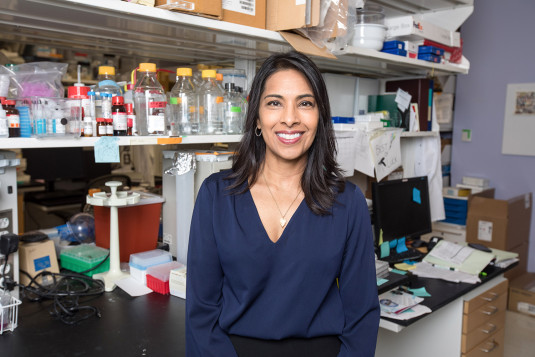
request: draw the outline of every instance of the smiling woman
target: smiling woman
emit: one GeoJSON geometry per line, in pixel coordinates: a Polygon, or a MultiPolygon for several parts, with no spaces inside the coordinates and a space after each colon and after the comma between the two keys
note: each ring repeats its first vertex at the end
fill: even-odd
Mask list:
{"type": "Polygon", "coordinates": [[[260,68],[252,84],[244,136],[237,149],[232,170],[215,174],[205,180],[197,197],[190,230],[186,308],[186,348],[188,356],[238,356],[242,357],[285,356],[329,357],[334,356],[374,356],[379,316],[371,227],[367,204],[361,191],[354,185],[345,181],[335,161],[335,144],[325,83],[317,67],[307,56],[295,52],[272,55],[260,68]]]}

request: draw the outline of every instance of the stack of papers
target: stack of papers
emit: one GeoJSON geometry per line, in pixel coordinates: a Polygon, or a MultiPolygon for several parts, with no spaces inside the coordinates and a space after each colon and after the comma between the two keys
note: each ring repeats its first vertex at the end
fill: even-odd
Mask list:
{"type": "Polygon", "coordinates": [[[420,277],[429,278],[441,279],[447,281],[458,283],[468,283],[473,284],[481,282],[481,281],[477,275],[469,274],[464,272],[452,270],[448,268],[438,267],[426,262],[422,262],[415,265],[416,267],[411,272],[415,275],[420,277]]]}
{"type": "Polygon", "coordinates": [[[449,241],[441,240],[427,255],[422,261],[430,264],[435,267],[444,268],[477,276],[495,257],[495,254],[474,249],[462,244],[457,244],[449,241]]]}
{"type": "Polygon", "coordinates": [[[392,290],[379,295],[379,299],[381,312],[381,316],[401,320],[406,320],[431,312],[430,308],[418,304],[425,299],[416,296],[412,294],[403,292],[396,289],[397,290],[392,290]]]}
{"type": "Polygon", "coordinates": [[[389,266],[388,262],[383,261],[379,260],[375,260],[376,272],[376,276],[378,280],[387,276],[389,272],[389,266]]]}

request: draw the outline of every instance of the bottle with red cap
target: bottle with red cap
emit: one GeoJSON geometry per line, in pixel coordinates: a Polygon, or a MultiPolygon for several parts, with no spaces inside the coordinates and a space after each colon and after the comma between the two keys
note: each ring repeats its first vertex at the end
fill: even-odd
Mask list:
{"type": "Polygon", "coordinates": [[[113,136],[127,136],[127,112],[124,103],[124,98],[121,96],[116,96],[112,98],[112,104],[113,104],[112,108],[113,130],[113,136]]]}
{"type": "Polygon", "coordinates": [[[4,100],[4,106],[8,123],[9,133],[9,137],[21,137],[20,128],[20,118],[19,111],[15,108],[16,102],[15,100],[4,100]]]}
{"type": "Polygon", "coordinates": [[[68,99],[76,99],[80,101],[73,100],[69,103],[71,110],[71,117],[75,120],[70,122],[73,124],[71,127],[71,132],[77,133],[80,132],[84,136],[88,136],[84,134],[84,129],[88,126],[91,120],[90,115],[90,99],[88,93],[91,89],[82,83],[75,83],[75,86],[68,86],[68,99]],[[81,121],[83,121],[85,125],[81,125],[81,121]],[[87,120],[89,123],[86,123],[87,120]]]}
{"type": "Polygon", "coordinates": [[[136,116],[133,103],[125,103],[125,106],[127,114],[127,134],[128,136],[137,135],[136,124],[136,116]]]}

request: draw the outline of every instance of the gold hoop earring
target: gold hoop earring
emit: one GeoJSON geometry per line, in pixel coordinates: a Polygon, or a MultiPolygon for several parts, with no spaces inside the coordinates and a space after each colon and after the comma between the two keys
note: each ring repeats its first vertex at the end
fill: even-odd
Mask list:
{"type": "Polygon", "coordinates": [[[256,136],[258,137],[262,135],[262,131],[261,128],[256,127],[254,131],[256,136]]]}

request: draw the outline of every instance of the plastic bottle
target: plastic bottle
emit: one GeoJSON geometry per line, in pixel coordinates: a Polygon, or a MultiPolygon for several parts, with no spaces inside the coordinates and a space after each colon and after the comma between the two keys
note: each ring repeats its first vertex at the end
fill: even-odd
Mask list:
{"type": "Polygon", "coordinates": [[[9,132],[8,121],[6,113],[6,112],[1,105],[0,108],[0,137],[2,138],[9,137],[9,132]]]}
{"type": "Polygon", "coordinates": [[[91,117],[89,116],[85,116],[87,117],[84,117],[82,125],[83,133],[82,133],[84,137],[90,137],[94,136],[93,123],[93,121],[91,117]]]}
{"type": "Polygon", "coordinates": [[[127,118],[127,136],[132,136],[133,134],[133,120],[131,118],[127,118]]]}
{"type": "Polygon", "coordinates": [[[136,125],[139,135],[164,135],[166,131],[166,119],[165,115],[167,103],[167,98],[163,89],[156,76],[156,65],[153,63],[140,63],[137,75],[137,79],[134,91],[134,101],[137,121],[136,125]]]}
{"type": "Polygon", "coordinates": [[[224,134],[223,126],[224,112],[224,92],[221,92],[216,82],[216,70],[203,70],[202,75],[203,81],[198,93],[199,107],[199,111],[200,133],[209,135],[216,134],[224,134]]]}
{"type": "Polygon", "coordinates": [[[199,134],[199,122],[196,113],[196,95],[192,77],[192,72],[191,68],[178,68],[176,82],[170,93],[170,103],[172,116],[171,125],[171,135],[175,136],[186,135],[199,134]]]}
{"type": "Polygon", "coordinates": [[[132,103],[133,105],[134,101],[134,84],[130,83],[126,85],[126,90],[124,94],[124,102],[125,104],[132,103]]]}
{"type": "Polygon", "coordinates": [[[113,136],[127,136],[127,114],[126,109],[124,105],[124,98],[121,96],[117,96],[113,98],[113,102],[112,100],[113,105],[111,109],[112,113],[113,125],[113,136]]]}
{"type": "Polygon", "coordinates": [[[112,66],[99,66],[98,75],[98,83],[95,87],[94,90],[96,97],[96,117],[102,117],[102,94],[106,93],[112,96],[122,95],[121,89],[118,85],[115,80],[115,68],[112,66]]]}
{"type": "MultiPolygon", "coordinates": [[[[74,119],[74,122],[71,122],[71,126],[72,124],[77,123],[81,131],[81,135],[86,136],[84,133],[85,124],[80,126],[80,122],[89,116],[90,108],[90,99],[88,93],[90,88],[82,84],[84,83],[77,83],[73,86],[68,86],[68,99],[77,99],[69,102],[70,110],[71,110],[70,117],[74,119]]],[[[78,129],[73,127],[72,129],[76,131],[78,129]]]]}
{"type": "Polygon", "coordinates": [[[224,77],[222,73],[216,73],[216,82],[219,88],[222,92],[225,92],[225,86],[223,85],[223,81],[224,77]]]}
{"type": "Polygon", "coordinates": [[[105,136],[107,136],[107,125],[105,120],[107,119],[103,118],[97,118],[96,121],[96,136],[100,137],[105,136]]]}
{"type": "Polygon", "coordinates": [[[15,108],[16,100],[4,100],[4,104],[6,115],[8,121],[8,125],[9,137],[20,137],[20,118],[19,111],[15,108]]]}
{"type": "Polygon", "coordinates": [[[232,134],[236,135],[242,132],[242,119],[243,115],[242,108],[242,100],[240,95],[235,89],[234,83],[225,83],[225,90],[226,93],[225,98],[225,111],[224,130],[226,134],[232,134]]]}
{"type": "Polygon", "coordinates": [[[102,93],[101,96],[101,117],[108,119],[112,118],[112,95],[109,93],[102,93]]]}

